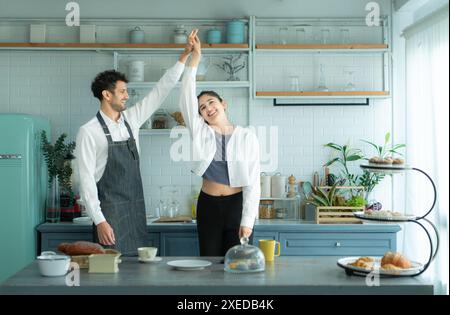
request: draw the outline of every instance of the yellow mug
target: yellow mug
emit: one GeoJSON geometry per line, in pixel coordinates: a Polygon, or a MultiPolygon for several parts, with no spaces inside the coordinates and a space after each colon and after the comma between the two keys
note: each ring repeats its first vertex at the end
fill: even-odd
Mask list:
{"type": "Polygon", "coordinates": [[[259,240],[259,247],[263,253],[266,261],[273,261],[275,256],[280,256],[280,244],[278,241],[272,240],[259,240]],[[278,245],[278,249],[276,254],[275,252],[275,248],[277,244],[278,245]]]}

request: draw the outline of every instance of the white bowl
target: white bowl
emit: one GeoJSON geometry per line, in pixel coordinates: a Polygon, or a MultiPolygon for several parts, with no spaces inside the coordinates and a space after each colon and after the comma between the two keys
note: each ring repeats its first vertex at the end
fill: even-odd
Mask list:
{"type": "Polygon", "coordinates": [[[70,266],[70,257],[65,255],[58,255],[54,252],[48,251],[46,252],[42,252],[40,256],[37,257],[39,269],[42,276],[46,276],[50,277],[57,276],[61,276],[66,275],[68,271],[70,266]]]}

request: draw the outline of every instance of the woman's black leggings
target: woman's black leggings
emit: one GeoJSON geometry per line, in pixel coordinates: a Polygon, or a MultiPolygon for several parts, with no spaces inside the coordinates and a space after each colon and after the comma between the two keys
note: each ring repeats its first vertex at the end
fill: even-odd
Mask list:
{"type": "Polygon", "coordinates": [[[239,231],[242,212],[243,199],[242,192],[227,196],[212,196],[201,191],[199,195],[197,206],[197,226],[200,249],[200,256],[225,256],[228,249],[236,245],[240,244],[239,231]]]}

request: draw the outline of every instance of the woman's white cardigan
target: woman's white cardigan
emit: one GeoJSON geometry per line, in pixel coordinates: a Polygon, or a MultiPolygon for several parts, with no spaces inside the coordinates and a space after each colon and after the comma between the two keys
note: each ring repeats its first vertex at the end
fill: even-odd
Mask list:
{"type": "MultiPolygon", "coordinates": [[[[241,222],[241,226],[252,228],[258,213],[260,197],[260,173],[259,142],[255,133],[250,129],[237,126],[229,140],[226,150],[226,156],[228,164],[228,171],[231,187],[242,187],[243,195],[243,209],[241,222]]],[[[186,67],[183,77],[180,99],[180,108],[185,122],[191,134],[192,140],[192,148],[194,165],[192,171],[197,175],[202,176],[214,158],[216,149],[215,131],[204,120],[200,115],[198,111],[198,102],[196,94],[196,67],[186,67]]]]}

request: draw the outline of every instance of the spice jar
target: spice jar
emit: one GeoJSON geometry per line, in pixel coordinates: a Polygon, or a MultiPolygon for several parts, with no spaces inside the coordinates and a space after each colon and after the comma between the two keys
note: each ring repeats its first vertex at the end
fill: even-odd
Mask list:
{"type": "Polygon", "coordinates": [[[276,214],[276,218],[281,219],[285,219],[287,215],[287,209],[285,208],[278,208],[275,210],[276,214]]]}
{"type": "Polygon", "coordinates": [[[169,117],[167,113],[164,109],[159,109],[153,114],[152,119],[152,129],[164,129],[168,128],[168,117],[169,117]]]}
{"type": "Polygon", "coordinates": [[[176,29],[174,31],[174,43],[177,44],[186,44],[187,42],[188,37],[187,32],[184,28],[184,25],[178,25],[176,29]]]}
{"type": "Polygon", "coordinates": [[[260,200],[259,213],[259,218],[262,219],[271,219],[275,218],[274,200],[263,200],[261,202],[260,200]]]}

